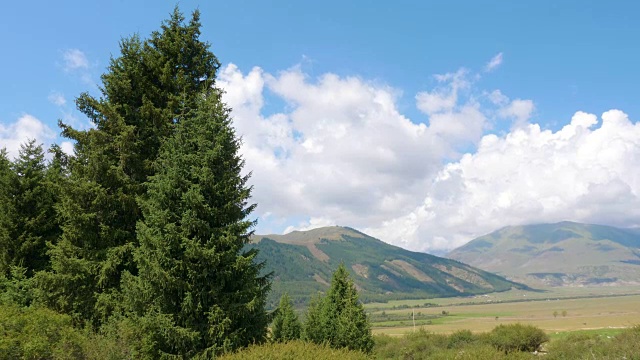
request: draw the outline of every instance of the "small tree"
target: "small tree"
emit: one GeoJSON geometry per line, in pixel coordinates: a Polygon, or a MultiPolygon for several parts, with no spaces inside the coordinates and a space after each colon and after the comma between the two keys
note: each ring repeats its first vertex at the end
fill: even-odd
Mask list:
{"type": "Polygon", "coordinates": [[[275,342],[288,342],[288,341],[300,339],[301,333],[301,323],[296,313],[294,312],[291,300],[288,294],[286,292],[281,298],[272,326],[272,340],[275,342]]]}
{"type": "Polygon", "coordinates": [[[332,347],[337,348],[345,347],[354,350],[360,350],[366,352],[370,352],[374,346],[369,321],[362,305],[359,301],[357,291],[344,265],[340,265],[333,275],[329,291],[325,297],[320,297],[313,300],[309,308],[304,328],[304,338],[315,343],[326,343],[332,347]]]}

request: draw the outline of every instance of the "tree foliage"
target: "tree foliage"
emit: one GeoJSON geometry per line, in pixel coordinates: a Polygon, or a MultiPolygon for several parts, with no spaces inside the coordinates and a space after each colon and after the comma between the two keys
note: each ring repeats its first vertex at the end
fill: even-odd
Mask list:
{"type": "Polygon", "coordinates": [[[11,161],[5,148],[0,149],[0,275],[8,275],[11,264],[12,265],[14,243],[12,236],[15,222],[13,218],[14,213],[13,204],[13,188],[16,183],[15,176],[11,166],[11,161]]]}
{"type": "Polygon", "coordinates": [[[256,205],[248,204],[251,189],[247,185],[248,175],[242,175],[243,161],[238,153],[240,142],[232,128],[228,110],[220,100],[220,92],[215,89],[201,94],[201,98],[179,115],[175,134],[162,145],[155,175],[150,178],[147,194],[140,200],[144,220],[138,223],[139,249],[134,253],[139,273],[125,282],[125,299],[133,314],[141,318],[143,323],[151,319],[153,324],[163,324],[161,328],[152,327],[146,330],[147,342],[155,344],[149,355],[152,359],[167,354],[189,357],[203,354],[207,356],[264,341],[269,320],[264,308],[269,284],[269,277],[260,275],[261,265],[254,262],[255,250],[244,251],[243,247],[248,243],[254,222],[246,219],[256,205]]]}
{"type": "Polygon", "coordinates": [[[0,151],[0,274],[10,277],[13,272],[12,267],[21,267],[24,271],[24,275],[30,278],[38,271],[49,269],[50,264],[47,244],[55,243],[60,233],[60,228],[55,208],[58,198],[59,187],[56,185],[59,178],[53,175],[57,171],[55,160],[47,163],[42,146],[32,139],[21,145],[18,155],[15,159],[9,160],[6,150],[0,151]]]}
{"type": "Polygon", "coordinates": [[[75,142],[75,155],[69,159],[69,173],[59,207],[63,222],[61,239],[51,251],[53,271],[41,277],[40,282],[45,293],[49,294],[48,304],[58,310],[73,315],[76,321],[87,321],[98,326],[118,305],[120,281],[124,272],[138,273],[132,254],[137,245],[136,225],[143,215],[136,199],[145,193],[147,178],[154,175],[159,148],[172,134],[180,113],[194,105],[202,90],[212,87],[219,64],[216,58],[209,50],[209,45],[199,39],[200,29],[199,12],[195,11],[188,24],[176,7],[170,18],[146,41],[134,36],[121,41],[119,56],[111,60],[107,73],[102,76],[101,98],[96,98],[84,92],[76,101],[77,108],[93,123],[94,129],[78,130],[60,122],[63,135],[75,142]]]}
{"type": "Polygon", "coordinates": [[[326,296],[314,298],[307,312],[307,319],[304,326],[304,337],[308,340],[318,344],[327,343],[331,346],[337,348],[343,347],[366,352],[370,352],[373,347],[373,340],[369,321],[362,305],[359,301],[357,291],[343,263],[338,268],[333,275],[329,291],[326,296]]]}
{"type": "Polygon", "coordinates": [[[293,308],[293,305],[290,298],[286,292],[281,298],[272,323],[272,341],[277,342],[286,342],[300,339],[302,327],[301,323],[293,308]]]}
{"type": "MultiPolygon", "coordinates": [[[[257,250],[246,248],[256,222],[249,218],[256,204],[250,203],[251,190],[239,151],[241,143],[233,128],[229,110],[221,99],[221,91],[214,86],[219,63],[206,42],[201,42],[198,10],[188,22],[177,9],[147,41],[134,36],[121,41],[119,56],[111,60],[107,73],[103,75],[100,98],[83,92],[76,101],[77,108],[94,124],[91,128],[81,131],[61,122],[62,134],[74,143],[74,154],[67,156],[55,145],[51,150],[53,158],[46,164],[42,146],[33,141],[24,144],[15,161],[9,160],[6,150],[0,150],[0,304],[22,309],[33,309],[38,317],[40,304],[46,304],[45,317],[63,327],[83,327],[90,336],[82,346],[102,337],[115,353],[134,358],[212,358],[217,354],[264,341],[271,316],[264,310],[271,276],[264,273],[263,264],[256,260],[257,250]]],[[[46,330],[57,337],[42,341],[56,348],[66,345],[54,331],[46,330]]],[[[45,345],[41,349],[47,358],[56,358],[45,345]]],[[[13,341],[19,337],[12,332],[4,331],[13,341]]],[[[21,341],[12,350],[31,343],[21,341]]],[[[6,345],[0,335],[0,348],[6,345]]],[[[75,352],[74,358],[87,357],[75,352]]],[[[101,358],[98,352],[91,356],[101,358]]]]}
{"type": "Polygon", "coordinates": [[[47,243],[55,243],[60,233],[60,229],[57,219],[57,215],[54,207],[58,197],[55,177],[50,174],[58,170],[54,166],[48,167],[42,145],[38,144],[34,138],[21,145],[17,158],[13,162],[13,170],[16,175],[13,198],[14,223],[13,240],[15,247],[13,257],[13,265],[21,266],[27,269],[27,275],[32,276],[35,272],[48,269],[50,261],[47,252],[47,243]]]}

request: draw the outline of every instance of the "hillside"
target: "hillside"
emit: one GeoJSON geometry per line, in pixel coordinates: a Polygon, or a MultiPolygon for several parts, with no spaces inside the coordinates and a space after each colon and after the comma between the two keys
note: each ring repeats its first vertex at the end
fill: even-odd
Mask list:
{"type": "Polygon", "coordinates": [[[636,230],[570,222],[562,222],[554,224],[543,224],[507,227],[487,235],[480,237],[449,253],[449,257],[533,286],[540,285],[564,286],[640,284],[640,232],[636,230]]]}
{"type": "Polygon", "coordinates": [[[332,273],[342,261],[351,273],[363,301],[380,301],[409,298],[423,298],[479,294],[497,291],[504,291],[521,285],[513,283],[501,277],[455,261],[423,253],[412,252],[386,243],[350,228],[336,226],[321,228],[303,232],[295,231],[286,235],[255,235],[251,246],[260,249],[259,260],[266,261],[266,271],[273,271],[274,279],[270,302],[276,301],[285,290],[297,304],[307,303],[312,295],[328,288],[332,273]]]}

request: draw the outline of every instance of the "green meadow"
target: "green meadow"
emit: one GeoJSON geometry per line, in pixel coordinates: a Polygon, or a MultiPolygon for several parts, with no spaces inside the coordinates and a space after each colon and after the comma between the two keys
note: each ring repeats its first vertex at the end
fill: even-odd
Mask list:
{"type": "Polygon", "coordinates": [[[542,329],[553,338],[560,334],[577,331],[588,332],[596,331],[608,335],[616,334],[620,329],[628,328],[640,323],[640,287],[621,288],[551,288],[536,292],[517,290],[480,296],[418,300],[391,301],[387,303],[372,303],[364,305],[369,313],[374,334],[400,335],[421,328],[429,332],[446,334],[465,329],[475,332],[486,332],[501,324],[523,323],[533,325],[542,329]]]}

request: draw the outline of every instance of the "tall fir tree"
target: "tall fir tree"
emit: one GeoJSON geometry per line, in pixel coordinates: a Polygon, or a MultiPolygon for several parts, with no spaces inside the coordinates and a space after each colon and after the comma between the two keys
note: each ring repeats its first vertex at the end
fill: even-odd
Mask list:
{"type": "Polygon", "coordinates": [[[260,274],[263,265],[255,263],[256,251],[242,249],[249,241],[254,223],[247,218],[256,206],[248,203],[251,189],[247,184],[250,175],[242,175],[243,161],[239,154],[240,141],[232,127],[229,111],[221,101],[219,91],[213,90],[194,103],[179,116],[175,135],[163,144],[156,166],[156,174],[151,177],[147,193],[140,201],[144,216],[138,224],[139,249],[134,253],[139,275],[128,277],[124,283],[125,300],[136,323],[141,324],[144,348],[140,351],[149,359],[173,355],[188,358],[196,356],[208,358],[218,353],[264,341],[270,318],[265,311],[266,296],[270,287],[269,276],[260,274]]]}
{"type": "Polygon", "coordinates": [[[304,325],[304,337],[308,340],[320,344],[326,343],[335,348],[347,348],[370,353],[374,345],[369,321],[363,306],[359,300],[357,290],[344,264],[340,264],[332,277],[330,288],[326,296],[314,299],[311,304],[307,313],[307,319],[304,325]]]}
{"type": "Polygon", "coordinates": [[[50,176],[55,171],[53,162],[48,167],[42,145],[32,139],[21,145],[18,155],[12,165],[15,184],[12,188],[14,192],[12,198],[15,224],[12,232],[13,250],[12,264],[26,268],[26,277],[32,277],[37,271],[50,269],[50,261],[47,252],[47,244],[55,244],[60,234],[60,228],[55,208],[58,200],[58,184],[56,184],[57,178],[50,176]]]}
{"type": "Polygon", "coordinates": [[[13,205],[13,199],[14,187],[17,182],[15,176],[6,148],[0,149],[0,276],[8,276],[14,255],[14,242],[12,238],[13,231],[15,224],[14,217],[15,211],[13,205]]]}
{"type": "Polygon", "coordinates": [[[275,342],[285,342],[300,339],[302,326],[299,319],[293,308],[293,305],[289,296],[286,292],[281,298],[272,324],[271,340],[275,342]]]}
{"type": "Polygon", "coordinates": [[[40,276],[39,283],[44,293],[48,295],[46,302],[56,310],[73,315],[77,321],[100,325],[119,303],[119,288],[124,270],[133,274],[137,272],[133,259],[133,251],[137,246],[136,225],[143,215],[135,199],[146,192],[146,179],[154,174],[155,164],[161,144],[172,135],[180,111],[194,104],[200,92],[213,86],[219,62],[209,50],[209,44],[200,40],[199,12],[195,10],[188,24],[176,7],[170,18],[144,42],[136,35],[121,41],[120,56],[112,59],[107,73],[102,76],[101,98],[96,98],[84,92],[76,101],[77,108],[93,123],[94,129],[78,130],[60,122],[63,135],[75,142],[75,155],[69,159],[69,175],[66,180],[59,207],[63,231],[60,240],[51,251],[52,271],[40,276]]]}

